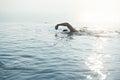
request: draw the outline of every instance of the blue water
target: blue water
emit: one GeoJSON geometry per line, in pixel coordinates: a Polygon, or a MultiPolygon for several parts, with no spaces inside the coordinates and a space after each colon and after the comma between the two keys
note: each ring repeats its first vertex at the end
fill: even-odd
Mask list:
{"type": "Polygon", "coordinates": [[[54,25],[52,24],[7,24],[3,23],[5,24],[0,24],[0,80],[120,80],[120,75],[119,77],[120,71],[120,41],[120,35],[118,34],[107,34],[107,36],[102,36],[82,35],[76,35],[68,36],[68,34],[65,34],[60,31],[55,31],[54,29],[54,25]]]}

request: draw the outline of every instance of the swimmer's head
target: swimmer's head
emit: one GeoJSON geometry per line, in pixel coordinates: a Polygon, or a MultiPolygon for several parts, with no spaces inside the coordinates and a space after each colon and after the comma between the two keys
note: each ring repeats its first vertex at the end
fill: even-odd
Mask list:
{"type": "Polygon", "coordinates": [[[69,30],[65,29],[62,31],[65,32],[69,30]]]}

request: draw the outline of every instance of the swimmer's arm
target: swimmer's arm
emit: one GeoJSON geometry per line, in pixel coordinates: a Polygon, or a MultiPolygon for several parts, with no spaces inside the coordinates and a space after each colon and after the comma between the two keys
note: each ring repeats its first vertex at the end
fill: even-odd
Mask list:
{"type": "Polygon", "coordinates": [[[70,31],[71,32],[79,32],[68,23],[60,23],[62,24],[57,24],[55,27],[56,31],[57,30],[59,26],[66,26],[70,31]]]}

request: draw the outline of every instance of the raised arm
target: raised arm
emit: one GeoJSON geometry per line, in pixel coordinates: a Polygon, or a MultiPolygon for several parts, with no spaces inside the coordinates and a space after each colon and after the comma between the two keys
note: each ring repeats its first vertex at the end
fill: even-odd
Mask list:
{"type": "Polygon", "coordinates": [[[55,27],[56,31],[57,30],[59,26],[66,26],[70,31],[71,32],[79,32],[68,23],[59,23],[61,24],[57,24],[55,27]]]}

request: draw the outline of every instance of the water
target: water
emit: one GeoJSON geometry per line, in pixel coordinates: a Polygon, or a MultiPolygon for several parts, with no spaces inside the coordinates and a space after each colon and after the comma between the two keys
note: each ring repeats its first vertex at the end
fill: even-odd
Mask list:
{"type": "Polygon", "coordinates": [[[0,80],[120,80],[119,74],[120,74],[120,45],[120,35],[116,33],[117,34],[112,34],[110,33],[104,36],[81,35],[75,35],[69,36],[66,34],[54,30],[54,25],[50,24],[0,24],[0,80]]]}

